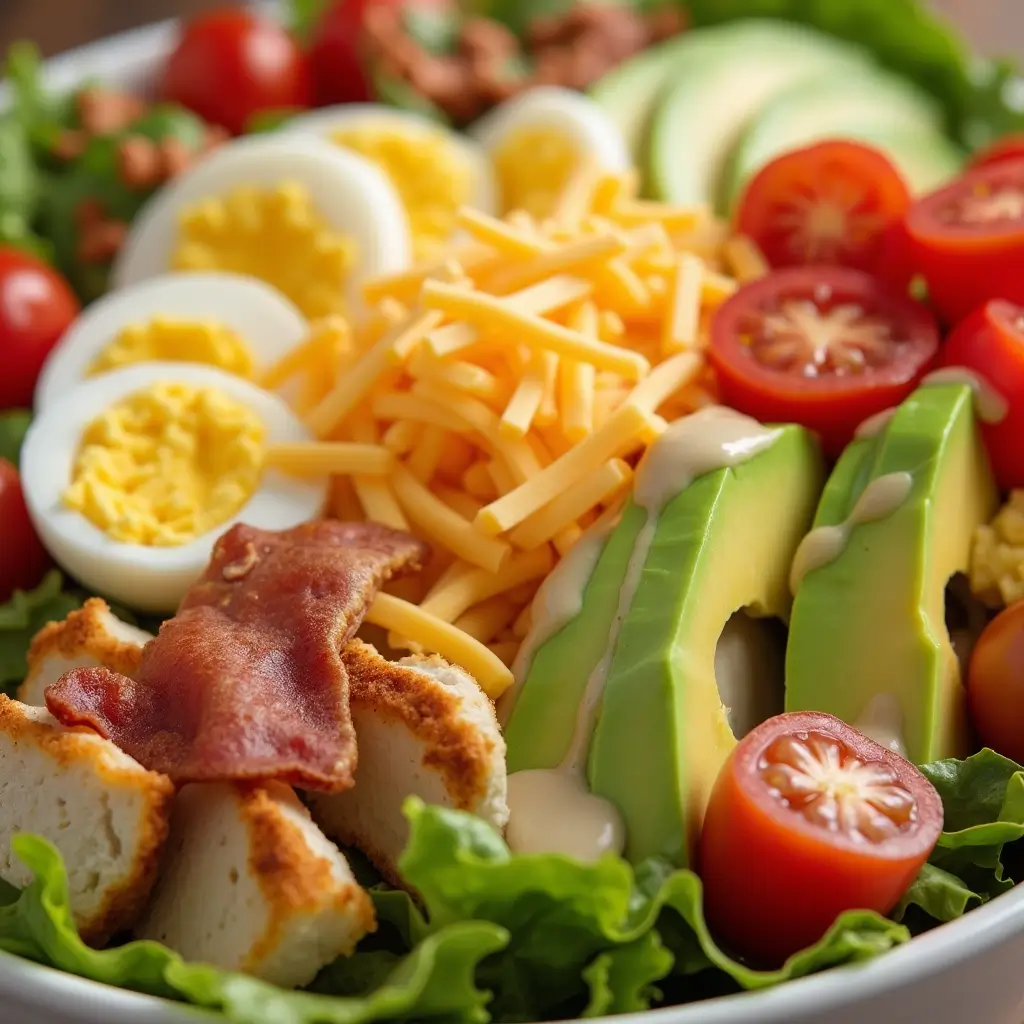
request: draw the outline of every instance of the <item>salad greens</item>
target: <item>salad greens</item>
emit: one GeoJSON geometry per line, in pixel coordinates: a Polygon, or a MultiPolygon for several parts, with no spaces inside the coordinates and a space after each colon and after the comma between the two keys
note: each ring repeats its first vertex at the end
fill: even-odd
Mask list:
{"type": "MultiPolygon", "coordinates": [[[[358,1024],[374,1020],[525,1021],[643,1010],[661,1002],[661,988],[671,986],[674,1000],[700,997],[710,980],[717,991],[764,988],[834,966],[868,959],[908,940],[916,928],[860,910],[843,915],[816,945],[795,955],[779,970],[762,971],[737,961],[715,944],[704,922],[698,876],[653,859],[633,868],[611,855],[589,865],[558,855],[513,855],[492,827],[471,815],[429,806],[412,797],[405,804],[412,831],[399,867],[420,896],[422,909],[406,894],[377,883],[371,889],[381,927],[354,955],[329,965],[305,992],[286,992],[252,978],[186,962],[155,942],[134,942],[100,952],[86,947],[77,936],[69,912],[65,871],[58,852],[43,839],[22,835],[13,840],[15,853],[35,875],[23,891],[0,890],[0,949],[91,979],[223,1012],[228,1019],[263,1024],[358,1024]]],[[[895,916],[913,906],[923,927],[955,917],[988,898],[1004,883],[1002,856],[1007,845],[1024,834],[1024,769],[986,750],[965,761],[943,761],[923,769],[941,791],[951,826],[895,916]]]]}

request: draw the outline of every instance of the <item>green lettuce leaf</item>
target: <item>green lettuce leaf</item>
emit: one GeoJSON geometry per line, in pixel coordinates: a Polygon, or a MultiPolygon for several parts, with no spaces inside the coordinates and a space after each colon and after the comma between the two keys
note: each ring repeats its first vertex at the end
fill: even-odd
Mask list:
{"type": "Polygon", "coordinates": [[[59,571],[52,570],[34,591],[16,591],[8,602],[0,607],[0,691],[10,692],[21,683],[27,672],[26,655],[33,636],[48,622],[61,620],[83,603],[80,597],[63,589],[63,577],[59,571]]]}
{"type": "Polygon", "coordinates": [[[0,457],[12,463],[15,467],[19,467],[21,445],[31,423],[32,415],[30,411],[17,409],[0,413],[0,457]]]}

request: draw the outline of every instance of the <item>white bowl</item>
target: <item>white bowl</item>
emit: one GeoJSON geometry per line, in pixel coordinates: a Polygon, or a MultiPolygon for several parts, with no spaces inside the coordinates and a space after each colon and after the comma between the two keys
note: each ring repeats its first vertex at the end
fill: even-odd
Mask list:
{"type": "MultiPolygon", "coordinates": [[[[1024,886],[957,920],[940,927],[887,954],[866,963],[836,969],[771,989],[639,1014],[605,1019],[620,1024],[943,1024],[1020,1024],[1024,1021],[1024,886]]],[[[193,1024],[200,1019],[218,1020],[165,1001],[103,986],[0,952],[0,1022],[8,1024],[193,1024]]],[[[46,85],[65,90],[92,76],[136,89],[145,87],[153,69],[169,50],[175,35],[174,23],[166,22],[82,47],[47,62],[46,85]]],[[[0,109],[6,102],[6,89],[0,84],[0,109]]]]}

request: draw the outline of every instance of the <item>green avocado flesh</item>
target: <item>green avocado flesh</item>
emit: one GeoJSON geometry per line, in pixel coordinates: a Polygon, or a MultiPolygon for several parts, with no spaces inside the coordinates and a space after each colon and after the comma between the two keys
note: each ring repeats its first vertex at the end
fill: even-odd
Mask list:
{"type": "MultiPolygon", "coordinates": [[[[801,427],[785,426],[772,445],[741,464],[701,475],[662,509],[632,602],[619,627],[589,752],[588,777],[593,792],[612,801],[622,814],[628,835],[626,857],[635,862],[659,853],[682,865],[690,863],[711,785],[736,741],[715,679],[716,643],[734,612],[747,608],[753,616],[788,617],[790,603],[787,580],[793,551],[809,526],[824,476],[816,442],[801,427]]],[[[538,648],[506,728],[509,772],[558,766],[568,751],[589,677],[606,653],[630,561],[648,512],[630,503],[608,539],[585,588],[580,613],[538,648]]]]}
{"type": "Polygon", "coordinates": [[[819,710],[856,725],[876,699],[892,702],[898,714],[893,727],[901,736],[908,757],[917,764],[967,754],[968,739],[960,668],[944,622],[946,585],[954,574],[966,571],[974,527],[989,520],[997,505],[997,496],[973,413],[973,395],[966,384],[921,387],[897,409],[890,422],[877,436],[854,441],[842,455],[827,484],[815,518],[815,527],[842,524],[869,483],[890,473],[910,473],[912,484],[906,499],[880,520],[853,526],[844,547],[834,559],[809,572],[799,584],[791,615],[786,664],[786,711],[819,710]]]}
{"type": "Polygon", "coordinates": [[[941,110],[935,102],[904,80],[875,69],[865,70],[858,74],[828,72],[784,91],[764,105],[737,143],[726,189],[729,206],[735,203],[751,176],[782,153],[828,139],[851,138],[874,145],[886,152],[903,173],[914,192],[929,191],[957,173],[965,154],[943,132],[941,110]]]}
{"type": "Polygon", "coordinates": [[[768,22],[712,30],[721,34],[720,42],[678,65],[651,121],[647,169],[649,191],[657,197],[675,203],[716,203],[735,144],[749,123],[774,96],[829,71],[848,74],[852,80],[871,75],[866,57],[857,49],[810,30],[768,22]]]}

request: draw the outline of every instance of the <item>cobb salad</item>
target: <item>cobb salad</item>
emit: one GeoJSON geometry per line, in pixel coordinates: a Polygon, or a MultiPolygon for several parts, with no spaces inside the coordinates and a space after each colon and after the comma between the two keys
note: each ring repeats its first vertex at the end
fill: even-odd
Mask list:
{"type": "Polygon", "coordinates": [[[956,39],[914,4],[863,5],[858,20],[784,4],[304,3],[286,21],[233,7],[188,22],[146,96],[91,82],[69,96],[46,92],[30,46],[11,49],[0,136],[0,950],[98,981],[213,1010],[240,1024],[397,1020],[532,1021],[603,1016],[757,989],[877,956],[1014,886],[1024,828],[1024,449],[1023,151],[1009,66],[969,64],[956,39]]]}

